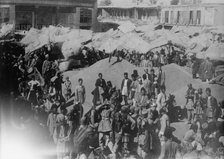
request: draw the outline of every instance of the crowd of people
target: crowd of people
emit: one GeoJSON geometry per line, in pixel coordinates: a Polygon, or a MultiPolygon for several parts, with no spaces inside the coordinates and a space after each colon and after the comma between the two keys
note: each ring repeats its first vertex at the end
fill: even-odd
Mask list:
{"type": "MultiPolygon", "coordinates": [[[[78,85],[73,88],[73,84],[69,77],[64,77],[58,68],[58,60],[52,60],[50,54],[43,50],[33,56],[27,63],[23,56],[19,56],[14,60],[13,65],[17,70],[16,77],[19,77],[19,88],[16,93],[11,93],[12,104],[16,109],[16,113],[20,122],[26,125],[32,120],[32,127],[39,127],[38,132],[33,128],[34,135],[39,135],[42,140],[47,140],[52,143],[56,150],[57,159],[86,157],[91,158],[140,158],[144,159],[151,158],[167,159],[182,158],[189,156],[207,157],[220,159],[224,157],[223,151],[224,141],[223,122],[224,124],[224,102],[218,103],[216,99],[211,94],[211,88],[206,88],[206,97],[203,96],[202,89],[195,90],[190,83],[186,96],[186,100],[187,117],[190,128],[185,134],[183,139],[179,139],[173,135],[174,129],[171,125],[172,122],[180,120],[178,116],[180,112],[175,110],[175,98],[171,95],[167,98],[166,91],[166,75],[161,66],[161,60],[154,60],[151,65],[158,68],[159,71],[145,69],[144,75],[139,75],[137,70],[132,70],[131,79],[126,71],[124,77],[121,81],[121,87],[115,87],[111,81],[107,81],[103,78],[103,74],[99,73],[95,83],[95,89],[91,92],[86,92],[85,85],[85,79],[78,79],[78,85]],[[92,95],[92,108],[84,115],[84,106],[86,102],[86,96],[91,93],[92,95]],[[72,110],[67,110],[72,107],[72,110]]],[[[137,55],[129,55],[129,62],[136,58],[137,55]]]]}
{"type": "Polygon", "coordinates": [[[124,50],[126,49],[120,50],[116,50],[110,55],[113,56],[120,57],[127,60],[128,61],[136,66],[141,67],[158,67],[173,63],[174,63],[181,66],[185,66],[189,60],[186,55],[185,56],[183,50],[182,52],[175,49],[173,45],[172,47],[169,45],[161,48],[160,51],[150,51],[145,54],[140,53],[134,50],[132,51],[124,50]]]}
{"type": "Polygon", "coordinates": [[[186,97],[187,101],[186,106],[190,128],[186,133],[182,141],[176,138],[172,133],[174,129],[170,124],[173,117],[172,111],[175,104],[167,105],[169,100],[166,96],[165,91],[165,74],[162,70],[156,75],[152,69],[149,74],[147,69],[141,77],[135,69],[129,80],[128,73],[124,73],[124,78],[121,83],[121,88],[114,87],[110,81],[105,81],[101,72],[95,84],[96,88],[92,91],[93,99],[93,105],[90,111],[83,115],[83,105],[85,102],[86,93],[83,79],[78,80],[79,84],[73,93],[71,89],[72,84],[68,77],[63,81],[60,73],[49,88],[49,93],[47,92],[45,97],[40,98],[38,94],[40,91],[40,84],[32,75],[32,80],[28,83],[29,87],[29,92],[27,96],[23,96],[23,92],[18,99],[26,101],[30,104],[35,120],[42,125],[45,125],[44,129],[48,129],[49,131],[46,136],[49,141],[53,140],[57,151],[57,158],[61,159],[65,157],[79,157],[84,155],[94,158],[97,156],[104,158],[117,158],[138,156],[140,158],[180,158],[193,152],[198,156],[223,157],[223,120],[224,116],[223,111],[223,103],[218,107],[216,99],[212,96],[209,88],[206,89],[206,98],[203,99],[201,89],[197,92],[190,84],[186,97]],[[69,113],[66,107],[67,100],[69,102],[73,95],[74,99],[73,108],[69,113]],[[63,83],[66,87],[62,90],[63,83]],[[54,85],[59,87],[52,88],[54,85]]]}

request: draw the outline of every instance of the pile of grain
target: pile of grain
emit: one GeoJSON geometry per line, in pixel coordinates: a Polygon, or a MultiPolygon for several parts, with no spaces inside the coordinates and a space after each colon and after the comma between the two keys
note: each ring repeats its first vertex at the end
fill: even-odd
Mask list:
{"type": "MultiPolygon", "coordinates": [[[[111,62],[109,64],[108,59],[108,58],[100,61],[89,67],[82,70],[77,73],[73,73],[73,71],[66,72],[64,75],[65,77],[68,76],[72,82],[72,91],[74,91],[76,86],[78,85],[78,80],[79,78],[83,78],[85,87],[86,89],[86,101],[84,105],[85,109],[89,109],[92,105],[92,99],[93,97],[91,93],[95,87],[95,83],[99,73],[103,73],[103,78],[107,81],[111,81],[113,85],[120,89],[123,76],[124,72],[128,72],[130,76],[133,71],[136,67],[125,60],[116,63],[116,58],[112,58],[111,62]]],[[[138,73],[143,75],[143,72],[138,73]]]]}
{"type": "MultiPolygon", "coordinates": [[[[98,73],[103,73],[103,78],[107,81],[111,81],[113,85],[120,89],[123,76],[124,72],[128,72],[130,77],[134,69],[138,70],[139,75],[143,75],[145,68],[140,68],[133,65],[128,62],[129,61],[124,60],[120,62],[116,62],[116,58],[112,58],[111,62],[109,63],[108,58],[102,60],[87,68],[85,68],[79,71],[71,71],[64,73],[64,77],[69,76],[72,83],[72,88],[73,92],[78,83],[78,79],[83,78],[86,91],[86,102],[84,106],[87,111],[92,105],[92,99],[93,97],[91,93],[95,87],[95,82],[98,77],[98,73]]],[[[167,95],[170,93],[174,94],[176,97],[177,104],[182,106],[186,103],[185,97],[187,86],[190,82],[194,88],[198,89],[199,88],[203,88],[203,90],[208,87],[212,88],[212,93],[219,101],[224,99],[222,95],[224,92],[224,87],[217,85],[212,85],[205,83],[203,83],[199,80],[192,79],[192,75],[183,68],[175,64],[170,64],[163,67],[166,75],[166,91],[167,95]]]]}

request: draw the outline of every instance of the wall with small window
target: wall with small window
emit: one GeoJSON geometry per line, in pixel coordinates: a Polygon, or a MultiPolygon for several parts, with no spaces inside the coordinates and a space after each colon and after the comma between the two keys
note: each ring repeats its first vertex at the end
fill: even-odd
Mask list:
{"type": "Polygon", "coordinates": [[[92,21],[92,10],[87,8],[80,8],[80,23],[91,23],[92,21]]]}
{"type": "Polygon", "coordinates": [[[0,24],[4,23],[8,23],[10,18],[10,16],[9,11],[10,11],[9,7],[1,7],[0,5],[0,24]]]}
{"type": "Polygon", "coordinates": [[[201,17],[205,15],[203,13],[204,9],[203,7],[193,6],[174,6],[176,7],[172,7],[163,9],[161,18],[161,22],[163,23],[177,25],[203,25],[204,23],[204,19],[201,17]]]}
{"type": "Polygon", "coordinates": [[[169,11],[165,11],[165,23],[169,23],[169,11]]]}

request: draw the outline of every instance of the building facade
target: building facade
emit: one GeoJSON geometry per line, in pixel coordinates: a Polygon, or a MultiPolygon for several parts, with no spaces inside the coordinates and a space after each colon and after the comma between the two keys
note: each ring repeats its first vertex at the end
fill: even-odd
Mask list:
{"type": "Polygon", "coordinates": [[[166,25],[181,25],[186,26],[184,25],[195,26],[219,26],[224,25],[224,17],[223,19],[224,11],[224,4],[212,3],[202,3],[201,0],[181,0],[179,4],[177,5],[173,5],[162,7],[161,13],[161,17],[160,22],[166,25]]]}
{"type": "Polygon", "coordinates": [[[98,7],[98,18],[102,18],[115,20],[139,20],[148,23],[154,23],[157,21],[159,21],[160,15],[160,8],[157,6],[146,6],[136,5],[134,6],[125,7],[119,6],[121,7],[110,6],[106,6],[98,7]]]}
{"type": "Polygon", "coordinates": [[[20,30],[27,30],[32,27],[37,28],[42,28],[43,26],[56,25],[60,25],[68,27],[86,29],[94,29],[97,22],[97,0],[40,0],[0,0],[0,23],[8,23],[15,24],[15,29],[20,30]]]}

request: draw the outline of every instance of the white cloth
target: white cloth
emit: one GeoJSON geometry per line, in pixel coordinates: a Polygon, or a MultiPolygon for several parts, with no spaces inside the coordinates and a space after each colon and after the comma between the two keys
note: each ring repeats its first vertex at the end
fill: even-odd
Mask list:
{"type": "Polygon", "coordinates": [[[103,95],[104,91],[102,87],[98,87],[99,92],[100,96],[99,95],[100,100],[99,98],[101,105],[103,102],[103,98],[102,93],[103,95]]]}
{"type": "Polygon", "coordinates": [[[34,85],[40,86],[40,83],[36,80],[32,80],[27,84],[31,87],[30,88],[31,91],[35,89],[34,88],[33,89],[34,85]]]}
{"type": "Polygon", "coordinates": [[[160,109],[166,105],[166,95],[165,94],[161,92],[162,93],[158,94],[156,104],[157,102],[157,110],[160,111],[160,109]]]}
{"type": "Polygon", "coordinates": [[[127,87],[128,80],[126,78],[124,81],[124,85],[122,91],[122,95],[127,96],[128,96],[128,85],[127,87]]]}
{"type": "Polygon", "coordinates": [[[211,96],[209,96],[207,100],[207,107],[212,107],[211,104],[211,96]]]}
{"type": "Polygon", "coordinates": [[[161,64],[165,64],[164,55],[161,55],[160,58],[161,64]]]}
{"type": "Polygon", "coordinates": [[[47,99],[45,103],[44,104],[45,107],[47,112],[49,112],[53,104],[47,99]]]}

